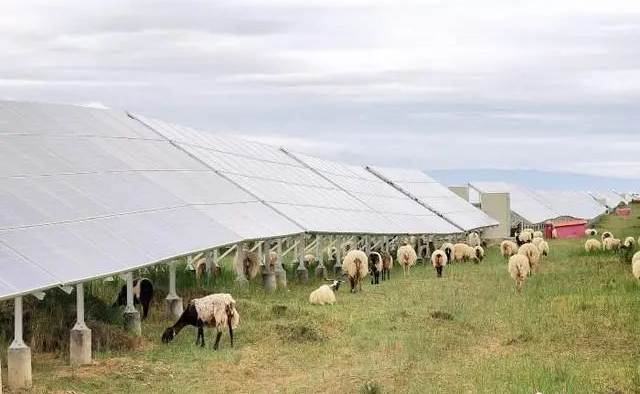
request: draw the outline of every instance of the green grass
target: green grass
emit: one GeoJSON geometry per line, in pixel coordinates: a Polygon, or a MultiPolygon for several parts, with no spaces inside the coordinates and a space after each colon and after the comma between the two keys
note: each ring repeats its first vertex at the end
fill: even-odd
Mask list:
{"type": "MultiPolygon", "coordinates": [[[[342,287],[335,306],[315,307],[308,304],[308,293],[320,283],[314,280],[307,286],[296,285],[290,275],[290,291],[266,294],[256,282],[245,292],[236,292],[231,275],[198,286],[185,272],[179,276],[179,290],[184,299],[213,290],[231,292],[237,300],[241,319],[234,350],[230,348],[227,334],[223,334],[221,350],[213,351],[214,330],[205,330],[207,345],[204,350],[195,346],[196,329],[187,327],[169,346],[160,344],[162,329],[171,324],[164,317],[165,272],[159,272],[156,278],[159,296],[148,321],[143,322],[143,346],[136,351],[96,352],[94,365],[72,370],[63,359],[41,354],[33,354],[35,392],[111,393],[115,392],[194,393],[532,393],[536,389],[544,393],[640,393],[640,286],[631,275],[630,265],[614,253],[585,254],[582,240],[551,240],[551,256],[542,262],[540,270],[527,279],[522,292],[518,294],[496,247],[488,247],[486,259],[480,265],[462,264],[446,266],[443,278],[437,279],[432,266],[417,265],[406,280],[396,266],[390,281],[374,287],[365,281],[364,293],[352,294],[342,287]]],[[[617,238],[640,235],[639,218],[605,217],[599,226],[612,231],[617,238]]],[[[120,285],[96,283],[91,292],[110,299],[120,285]]]]}

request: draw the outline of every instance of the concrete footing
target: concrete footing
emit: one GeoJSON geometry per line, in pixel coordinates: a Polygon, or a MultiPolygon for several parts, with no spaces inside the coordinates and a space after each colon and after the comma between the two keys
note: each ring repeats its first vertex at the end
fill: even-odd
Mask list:
{"type": "Polygon", "coordinates": [[[92,339],[91,330],[85,325],[80,326],[76,325],[72,329],[70,333],[70,363],[73,365],[84,365],[91,364],[92,360],[92,348],[91,343],[92,339]]]}
{"type": "Polygon", "coordinates": [[[240,289],[244,289],[248,287],[249,283],[249,282],[246,277],[242,276],[238,276],[235,280],[235,285],[240,289]]]}
{"type": "Polygon", "coordinates": [[[287,272],[283,269],[279,270],[275,270],[275,276],[277,287],[281,289],[286,290],[287,288],[287,272]]]}
{"type": "Polygon", "coordinates": [[[340,264],[338,264],[334,266],[334,274],[335,278],[340,278],[342,275],[342,265],[340,264]]]}
{"type": "Polygon", "coordinates": [[[183,311],[183,305],[182,298],[176,295],[169,295],[166,297],[167,315],[168,320],[176,320],[182,315],[183,311]]]}
{"type": "Polygon", "coordinates": [[[264,286],[266,291],[270,293],[275,291],[276,289],[276,277],[274,273],[270,271],[266,271],[262,274],[264,286]]]}
{"type": "Polygon", "coordinates": [[[125,311],[123,314],[124,325],[124,329],[128,332],[135,334],[133,335],[141,336],[141,319],[139,311],[134,310],[132,311],[125,311]]]}
{"type": "Polygon", "coordinates": [[[7,354],[8,374],[8,386],[10,390],[30,389],[32,386],[31,349],[25,345],[20,347],[9,347],[7,354]]]}
{"type": "Polygon", "coordinates": [[[296,271],[296,276],[298,280],[301,284],[307,284],[308,282],[308,270],[301,265],[296,271]]]}
{"type": "Polygon", "coordinates": [[[317,266],[315,270],[315,276],[318,278],[322,279],[326,279],[327,277],[327,270],[325,266],[317,266]]]}

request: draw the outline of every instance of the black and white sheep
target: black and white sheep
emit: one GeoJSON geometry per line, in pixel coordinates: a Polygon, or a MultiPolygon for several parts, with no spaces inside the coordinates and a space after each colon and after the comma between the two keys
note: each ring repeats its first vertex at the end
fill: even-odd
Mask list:
{"type": "Polygon", "coordinates": [[[609,231],[604,231],[601,236],[601,240],[603,243],[605,239],[608,238],[613,238],[613,234],[609,231]]]}
{"type": "Polygon", "coordinates": [[[309,297],[310,303],[314,305],[323,305],[327,304],[332,305],[336,303],[336,299],[335,294],[339,290],[340,284],[343,282],[340,280],[334,280],[326,279],[332,284],[326,284],[322,285],[317,289],[312,292],[309,297]]]}
{"type": "Polygon", "coordinates": [[[585,230],[585,236],[597,236],[597,230],[595,229],[590,228],[585,230]]]}
{"type": "MultiPolygon", "coordinates": [[[[134,305],[141,304],[143,311],[142,319],[146,319],[148,315],[150,302],[153,299],[154,289],[153,283],[148,278],[138,278],[133,280],[133,293],[134,305]]],[[[122,287],[112,307],[125,306],[127,302],[127,287],[125,283],[122,287]]]]}
{"type": "Polygon", "coordinates": [[[218,349],[219,344],[222,332],[226,326],[229,332],[231,347],[233,347],[233,329],[237,328],[240,317],[236,307],[236,303],[230,294],[222,293],[208,295],[201,298],[192,299],[189,304],[175,324],[164,331],[162,338],[162,343],[169,343],[185,326],[190,325],[198,329],[197,334],[196,345],[205,346],[204,333],[204,326],[210,327],[214,327],[218,330],[214,346],[214,350],[218,349]]]}
{"type": "Polygon", "coordinates": [[[438,277],[442,277],[442,272],[445,265],[447,264],[448,260],[447,256],[444,251],[440,250],[436,250],[432,253],[431,257],[431,261],[436,270],[437,276],[438,277]]]}
{"type": "Polygon", "coordinates": [[[447,261],[450,262],[453,260],[453,253],[455,248],[453,244],[448,242],[446,242],[441,245],[440,250],[444,252],[447,258],[447,261]]]}

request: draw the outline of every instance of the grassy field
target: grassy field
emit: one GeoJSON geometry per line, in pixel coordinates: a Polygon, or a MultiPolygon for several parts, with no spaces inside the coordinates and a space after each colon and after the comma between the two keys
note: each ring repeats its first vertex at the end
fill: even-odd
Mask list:
{"type": "MultiPolygon", "coordinates": [[[[214,331],[205,329],[207,348],[195,347],[196,328],[186,328],[171,345],[160,344],[161,333],[170,323],[164,319],[164,303],[156,302],[149,320],[143,323],[143,340],[138,351],[96,352],[94,365],[75,369],[56,356],[39,354],[33,355],[35,393],[43,393],[321,393],[533,393],[536,388],[543,393],[640,393],[640,285],[632,278],[630,265],[613,254],[586,255],[582,240],[550,242],[551,255],[526,282],[522,293],[517,293],[496,247],[489,247],[484,263],[446,266],[443,278],[437,279],[431,266],[418,265],[407,280],[396,266],[390,280],[378,286],[365,285],[363,293],[354,295],[341,288],[336,306],[314,307],[308,304],[308,295],[318,282],[303,287],[290,283],[290,291],[266,295],[257,283],[244,293],[235,292],[229,279],[227,287],[211,285],[216,291],[230,290],[236,299],[241,317],[234,350],[229,347],[228,334],[223,335],[220,351],[213,351],[214,331]]],[[[640,235],[640,218],[606,217],[599,226],[613,231],[616,236],[640,235]]],[[[188,293],[180,290],[185,299],[208,289],[188,293]]]]}

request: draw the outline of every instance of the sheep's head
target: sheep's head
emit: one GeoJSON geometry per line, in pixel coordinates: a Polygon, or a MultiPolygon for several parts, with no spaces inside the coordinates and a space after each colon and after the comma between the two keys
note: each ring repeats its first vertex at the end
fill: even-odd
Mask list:
{"type": "Polygon", "coordinates": [[[342,280],[328,279],[327,280],[329,282],[331,282],[332,283],[328,286],[335,292],[337,292],[342,282],[342,280]]]}
{"type": "Polygon", "coordinates": [[[168,327],[164,332],[162,336],[162,342],[166,344],[173,340],[175,336],[175,331],[173,327],[168,327]]]}

